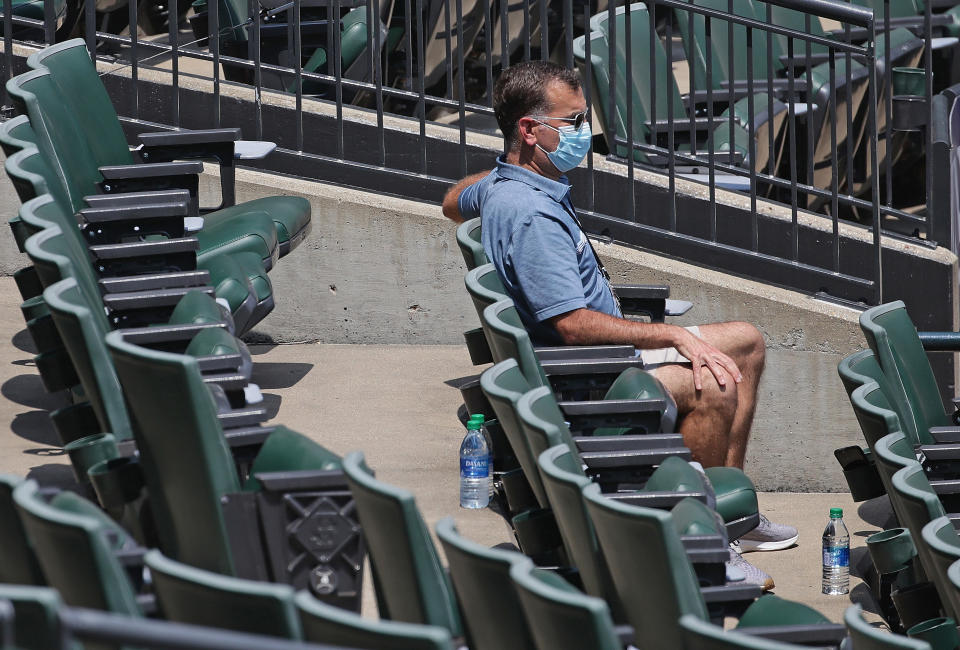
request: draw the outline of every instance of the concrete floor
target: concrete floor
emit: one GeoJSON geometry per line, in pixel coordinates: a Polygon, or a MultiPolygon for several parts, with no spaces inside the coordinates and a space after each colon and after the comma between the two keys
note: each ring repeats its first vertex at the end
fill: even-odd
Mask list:
{"type": "MultiPolygon", "coordinates": [[[[254,346],[255,380],[261,387],[276,422],[303,432],[339,454],[361,449],[381,480],[412,490],[430,528],[442,517],[453,515],[462,534],[487,546],[511,540],[501,518],[489,511],[465,511],[458,508],[458,448],[463,432],[455,414],[460,401],[458,392],[446,382],[475,372],[462,346],[399,346],[305,344],[276,346],[254,346]]],[[[42,482],[65,483],[72,480],[66,456],[60,451],[45,411],[65,404],[64,395],[46,394],[32,361],[33,349],[18,309],[19,296],[11,278],[0,278],[0,340],[7,342],[0,347],[0,423],[10,431],[0,436],[0,472],[31,476],[42,482]]],[[[782,552],[747,554],[748,559],[775,577],[777,595],[811,605],[835,621],[840,621],[845,608],[857,601],[872,609],[867,589],[856,576],[852,577],[850,597],[820,595],[820,537],[831,506],[842,506],[851,535],[852,564],[865,553],[865,537],[883,528],[891,512],[885,498],[857,506],[846,494],[765,493],[760,495],[762,510],[773,520],[787,522],[800,528],[800,544],[782,552]]],[[[371,588],[366,588],[364,614],[376,615],[371,588]]],[[[785,430],[780,435],[797,437],[800,444],[804,432],[785,430]]]]}

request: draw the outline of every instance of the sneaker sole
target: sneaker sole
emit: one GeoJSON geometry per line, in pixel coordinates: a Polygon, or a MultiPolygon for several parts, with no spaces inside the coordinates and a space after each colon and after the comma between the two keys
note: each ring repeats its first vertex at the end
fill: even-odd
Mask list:
{"type": "Polygon", "coordinates": [[[785,549],[794,545],[797,541],[800,535],[797,535],[785,540],[761,542],[749,540],[742,538],[738,540],[742,552],[759,551],[772,551],[785,549]]]}

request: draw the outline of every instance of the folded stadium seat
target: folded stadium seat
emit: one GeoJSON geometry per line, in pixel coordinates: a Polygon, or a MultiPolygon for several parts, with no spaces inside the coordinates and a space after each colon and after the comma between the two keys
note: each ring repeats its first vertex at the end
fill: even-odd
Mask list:
{"type": "Polygon", "coordinates": [[[953,522],[949,517],[943,516],[932,520],[922,528],[921,538],[916,544],[923,544],[932,564],[929,575],[937,586],[943,605],[945,615],[956,620],[960,613],[960,594],[947,576],[949,567],[960,559],[960,540],[953,522]]]}
{"type": "MultiPolygon", "coordinates": [[[[666,75],[666,54],[659,39],[650,40],[649,16],[645,4],[630,4],[631,47],[630,82],[626,82],[625,8],[619,6],[616,11],[617,35],[614,62],[609,61],[608,15],[605,11],[591,18],[591,33],[574,40],[575,58],[585,62],[586,50],[584,39],[590,37],[592,78],[594,82],[593,97],[597,104],[597,116],[603,126],[611,153],[621,157],[628,157],[627,142],[632,139],[633,144],[667,146],[669,133],[673,133],[675,151],[692,155],[694,144],[699,155],[706,156],[708,139],[712,138],[716,158],[719,162],[763,172],[770,158],[779,159],[779,144],[771,151],[768,144],[770,131],[778,144],[786,112],[786,106],[775,99],[773,115],[768,115],[768,99],[761,92],[754,96],[754,113],[749,115],[749,98],[740,98],[721,115],[714,117],[714,123],[704,126],[697,124],[696,143],[690,143],[690,115],[672,74],[666,75]],[[616,104],[609,106],[610,70],[615,70],[616,104]],[[627,92],[632,92],[632,134],[628,133],[627,92]],[[649,59],[651,47],[655,55],[655,79],[651,79],[651,65],[649,59]],[[749,161],[751,133],[748,124],[752,124],[755,158],[749,161]],[[615,124],[608,124],[612,108],[615,124]],[[730,112],[735,118],[731,127],[730,112]],[[657,123],[650,123],[655,115],[657,123]]],[[[749,178],[721,175],[715,178],[717,186],[741,190],[749,188],[749,178]]],[[[669,163],[665,156],[634,149],[633,156],[636,161],[663,167],[669,163]]],[[[707,182],[708,176],[689,169],[697,165],[682,161],[675,165],[679,174],[707,182]]],[[[718,94],[714,101],[724,102],[726,98],[718,94]]]]}
{"type": "MultiPolygon", "coordinates": [[[[677,622],[682,615],[689,614],[706,621],[709,615],[706,598],[722,598],[727,587],[717,587],[702,593],[684,549],[673,516],[665,511],[619,503],[601,494],[598,485],[585,486],[582,493],[613,580],[635,632],[637,644],[643,646],[645,640],[654,640],[665,647],[682,647],[682,634],[677,622]]],[[[805,643],[838,644],[846,634],[843,626],[832,624],[818,612],[802,604],[783,600],[774,595],[726,602],[729,613],[739,611],[737,631],[749,633],[751,627],[789,626],[801,630],[805,643]]],[[[680,505],[709,512],[708,507],[692,499],[685,499],[680,505]]]]}
{"type": "Polygon", "coordinates": [[[925,332],[924,336],[931,344],[925,344],[909,317],[901,300],[864,310],[860,317],[860,325],[868,344],[888,381],[891,404],[898,414],[905,431],[917,442],[926,443],[934,439],[944,440],[957,431],[941,400],[938,387],[926,354],[927,350],[956,351],[960,346],[960,334],[925,332]]]}
{"type": "MultiPolygon", "coordinates": [[[[212,212],[204,223],[205,243],[204,250],[225,247],[235,250],[238,245],[228,242],[231,235],[234,239],[255,234],[262,236],[260,222],[264,216],[273,222],[281,248],[275,251],[276,243],[269,246],[264,261],[268,269],[276,259],[275,254],[284,255],[300,244],[309,232],[311,214],[309,201],[300,197],[274,196],[234,206],[233,160],[244,155],[242,146],[234,143],[240,138],[239,128],[214,130],[184,131],[145,134],[140,136],[141,146],[137,151],[145,164],[195,158],[216,159],[220,163],[223,200],[222,208],[231,208],[229,213],[212,212]]],[[[78,124],[86,126],[82,132],[89,145],[96,168],[125,166],[134,173],[139,166],[129,149],[117,115],[82,39],[75,39],[46,48],[28,57],[28,66],[48,69],[69,109],[73,111],[78,124]]]]}
{"type": "Polygon", "coordinates": [[[435,530],[448,564],[448,569],[463,617],[468,647],[477,650],[525,650],[533,645],[510,575],[511,566],[530,561],[527,557],[515,551],[497,547],[489,548],[474,542],[460,535],[451,516],[436,523],[435,530]]]}
{"type": "Polygon", "coordinates": [[[95,505],[76,494],[68,491],[58,492],[48,503],[34,480],[25,480],[14,489],[13,496],[18,512],[48,584],[57,589],[66,603],[72,606],[99,609],[131,616],[140,616],[144,613],[131,580],[136,572],[127,572],[122,555],[133,561],[141,550],[130,536],[95,505]]]}
{"type": "MultiPolygon", "coordinates": [[[[673,432],[677,414],[674,400],[656,378],[642,370],[642,360],[636,357],[600,359],[538,360],[528,334],[524,328],[512,300],[505,299],[486,308],[483,313],[483,326],[495,362],[514,358],[530,387],[549,386],[558,394],[560,400],[572,398],[582,400],[586,392],[601,392],[603,401],[620,401],[629,414],[630,426],[649,432],[673,432]],[[637,417],[641,411],[647,414],[642,424],[637,417]],[[625,402],[633,402],[628,408],[625,402]]],[[[607,427],[603,435],[618,435],[627,432],[621,429],[610,429],[616,426],[616,418],[609,418],[599,426],[589,419],[589,409],[596,403],[559,402],[574,431],[594,433],[598,427],[607,427]]]]}
{"type": "MultiPolygon", "coordinates": [[[[557,520],[568,556],[576,568],[584,589],[588,594],[604,599],[610,607],[614,620],[619,623],[627,621],[625,611],[615,589],[609,569],[603,559],[592,524],[586,512],[581,495],[582,489],[590,483],[581,470],[575,456],[564,445],[558,445],[542,453],[539,458],[542,480],[557,520]]],[[[696,509],[685,527],[684,535],[691,535],[691,547],[686,549],[701,586],[721,586],[727,583],[726,564],[729,558],[728,539],[725,529],[718,529],[714,513],[696,509]]],[[[659,477],[651,479],[659,489],[606,494],[610,498],[633,504],[659,508],[671,507],[688,497],[704,499],[702,482],[691,481],[687,486],[669,475],[670,485],[657,485],[659,477]]],[[[677,470],[676,465],[685,464],[676,457],[664,463],[664,469],[677,470]]],[[[749,589],[760,589],[750,584],[749,589]]]]}
{"type": "Polygon", "coordinates": [[[218,421],[216,401],[204,384],[197,358],[152,350],[125,341],[122,332],[113,331],[105,338],[127,401],[145,483],[161,551],[172,558],[206,570],[244,578],[267,579],[306,588],[345,607],[359,608],[365,545],[351,505],[353,499],[345,484],[340,458],[317,443],[284,427],[235,429],[233,439],[228,442],[218,421]],[[247,475],[239,475],[230,447],[246,446],[250,460],[247,475]],[[312,530],[320,537],[302,541],[297,531],[312,530]]]}
{"type": "Polygon", "coordinates": [[[300,591],[293,597],[299,613],[304,640],[327,644],[334,644],[364,650],[454,650],[455,646],[449,632],[445,629],[437,626],[412,624],[385,620],[372,620],[318,600],[306,592],[300,591]]]}
{"type": "Polygon", "coordinates": [[[449,577],[441,564],[428,530],[418,509],[414,497],[409,491],[386,484],[374,478],[372,471],[367,466],[362,452],[355,451],[344,456],[343,465],[368,548],[380,615],[390,620],[443,627],[455,638],[464,635],[455,595],[449,577]]]}
{"type": "Polygon", "coordinates": [[[617,635],[607,604],[602,600],[582,593],[557,574],[541,569],[537,569],[529,562],[515,564],[509,571],[516,589],[530,633],[538,650],[577,650],[590,647],[595,650],[620,650],[624,645],[623,640],[617,635]]]}
{"type": "Polygon", "coordinates": [[[29,586],[0,583],[0,603],[6,602],[11,604],[13,612],[12,629],[12,640],[15,645],[2,646],[24,650],[58,650],[64,646],[64,637],[60,620],[60,610],[64,605],[59,593],[54,589],[43,586],[29,586]]]}
{"type": "MultiPolygon", "coordinates": [[[[678,621],[682,633],[684,650],[800,650],[808,646],[781,642],[775,640],[751,636],[733,630],[725,631],[722,626],[710,623],[690,614],[684,614],[678,621]]],[[[866,646],[855,645],[856,650],[871,650],[866,646]]],[[[844,642],[840,647],[847,648],[844,642]]]]}
{"type": "Polygon", "coordinates": [[[9,475],[0,474],[0,559],[0,584],[42,585],[46,583],[17,512],[13,499],[13,491],[23,480],[9,475]]]}
{"type": "MultiPolygon", "coordinates": [[[[257,253],[247,253],[210,256],[198,266],[209,273],[209,280],[222,299],[226,301],[242,334],[268,314],[273,306],[272,289],[257,253]]],[[[21,197],[40,197],[48,193],[47,179],[54,178],[35,146],[31,146],[18,152],[6,159],[5,168],[21,197]]],[[[51,206],[44,209],[51,211],[47,219],[57,223],[72,236],[78,225],[73,217],[66,219],[73,209],[63,194],[57,190],[63,187],[53,181],[49,191],[53,197],[60,197],[56,202],[59,212],[51,206]]],[[[177,191],[124,196],[137,204],[143,205],[143,198],[182,202],[186,193],[177,191]]],[[[180,259],[181,270],[194,270],[198,264],[195,256],[180,259]]],[[[31,226],[24,223],[22,227],[24,238],[46,226],[41,223],[31,226]]],[[[196,249],[197,244],[182,243],[176,246],[181,252],[196,249]]],[[[134,213],[135,222],[129,228],[146,225],[141,215],[134,213]]],[[[165,248],[162,244],[155,242],[145,242],[150,250],[165,248]]],[[[98,215],[114,222],[118,214],[109,212],[98,215]]],[[[158,270],[167,271],[177,267],[165,266],[158,270]]],[[[5,125],[0,127],[0,133],[4,130],[5,125]]],[[[108,197],[113,200],[121,197],[108,197]]]]}
{"type": "Polygon", "coordinates": [[[888,633],[867,622],[862,615],[862,607],[858,605],[852,605],[845,610],[844,619],[849,635],[849,648],[858,650],[862,649],[867,650],[933,650],[929,644],[924,641],[888,633]]]}

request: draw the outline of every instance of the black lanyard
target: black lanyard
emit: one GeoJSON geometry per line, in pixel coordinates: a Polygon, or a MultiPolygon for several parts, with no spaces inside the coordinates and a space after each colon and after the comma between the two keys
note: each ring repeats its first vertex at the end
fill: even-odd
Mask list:
{"type": "Polygon", "coordinates": [[[581,231],[588,244],[598,266],[600,273],[609,283],[610,279],[610,276],[603,263],[592,244],[576,214],[576,212],[573,208],[568,196],[565,201],[561,201],[561,203],[564,208],[572,218],[581,231]]]}

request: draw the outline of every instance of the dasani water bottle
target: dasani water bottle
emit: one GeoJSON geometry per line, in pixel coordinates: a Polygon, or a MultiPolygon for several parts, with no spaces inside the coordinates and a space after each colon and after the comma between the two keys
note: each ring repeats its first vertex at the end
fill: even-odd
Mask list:
{"type": "Polygon", "coordinates": [[[842,508],[830,508],[830,520],[823,534],[822,541],[822,593],[831,595],[849,594],[849,534],[842,518],[843,513],[842,508]]]}
{"type": "Polygon", "coordinates": [[[460,448],[460,504],[462,508],[477,509],[486,507],[489,502],[489,484],[490,476],[489,449],[484,435],[481,430],[482,422],[471,416],[467,426],[467,431],[460,448]]]}

